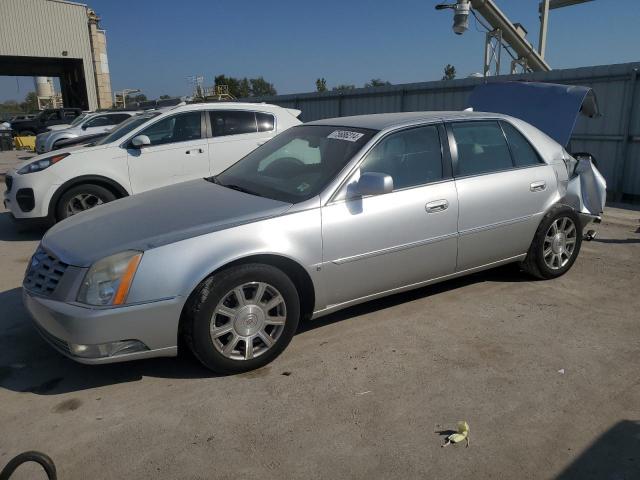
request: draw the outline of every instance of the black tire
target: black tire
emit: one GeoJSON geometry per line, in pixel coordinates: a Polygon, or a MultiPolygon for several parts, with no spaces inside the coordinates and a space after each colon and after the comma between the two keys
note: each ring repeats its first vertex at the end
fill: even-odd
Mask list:
{"type": "MultiPolygon", "coordinates": [[[[101,186],[93,184],[80,184],[82,185],[75,186],[66,191],[60,198],[57,203],[55,212],[57,220],[62,220],[74,214],[70,210],[70,203],[73,202],[76,197],[83,195],[87,195],[98,200],[102,203],[107,203],[117,199],[116,195],[111,191],[101,186]]],[[[93,200],[87,204],[91,205],[95,202],[93,200]]],[[[73,208],[74,204],[71,204],[71,208],[73,208]]],[[[92,208],[90,205],[87,209],[92,208]]]]}
{"type": "Polygon", "coordinates": [[[272,266],[263,264],[246,264],[229,268],[211,276],[202,282],[189,298],[185,307],[182,329],[183,339],[195,356],[205,367],[219,374],[235,374],[259,368],[274,360],[287,346],[296,332],[300,317],[300,301],[297,289],[289,277],[282,271],[272,266]],[[251,282],[264,282],[274,287],[284,299],[286,306],[285,323],[278,338],[270,348],[257,357],[246,360],[232,359],[225,356],[216,349],[210,334],[211,322],[218,304],[232,289],[251,282]]]}
{"type": "Polygon", "coordinates": [[[536,277],[542,279],[551,279],[559,277],[563,275],[571,268],[578,256],[580,251],[583,235],[582,225],[578,216],[573,209],[565,206],[556,206],[551,209],[543,218],[537,230],[529,250],[523,264],[524,270],[536,277]],[[575,244],[570,256],[565,264],[556,268],[551,268],[545,260],[544,251],[545,237],[554,222],[566,218],[571,220],[575,226],[575,244]]]}

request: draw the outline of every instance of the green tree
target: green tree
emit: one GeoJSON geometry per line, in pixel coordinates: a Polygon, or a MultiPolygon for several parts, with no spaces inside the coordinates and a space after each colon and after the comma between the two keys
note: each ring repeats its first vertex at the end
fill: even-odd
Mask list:
{"type": "Polygon", "coordinates": [[[355,89],[355,85],[351,84],[340,84],[332,88],[333,91],[344,91],[351,90],[355,89]]]}
{"type": "Polygon", "coordinates": [[[454,66],[450,64],[447,64],[444,68],[444,75],[441,80],[453,80],[456,76],[456,70],[454,66]]]}
{"type": "Polygon", "coordinates": [[[253,96],[270,96],[277,95],[277,91],[273,85],[265,80],[262,76],[256,78],[250,79],[251,91],[253,96]]]}
{"type": "Polygon", "coordinates": [[[387,86],[391,85],[391,83],[387,81],[382,80],[378,78],[374,78],[369,82],[365,83],[364,87],[367,88],[374,87],[387,86]]]}
{"type": "Polygon", "coordinates": [[[318,78],[316,81],[316,88],[317,92],[325,92],[327,91],[327,87],[325,78],[318,78]]]}
{"type": "Polygon", "coordinates": [[[236,78],[232,77],[228,77],[222,74],[215,77],[214,81],[216,86],[222,85],[226,85],[229,89],[229,93],[235,97],[242,97],[240,90],[240,81],[236,78]]]}
{"type": "Polygon", "coordinates": [[[159,99],[162,100],[169,99],[173,98],[169,95],[163,94],[164,95],[160,95],[159,99]]]}
{"type": "Polygon", "coordinates": [[[20,105],[21,110],[27,112],[38,111],[38,105],[37,96],[36,92],[30,92],[25,96],[25,100],[20,105]]]}
{"type": "Polygon", "coordinates": [[[239,98],[246,98],[251,96],[252,91],[251,86],[249,81],[246,77],[239,81],[238,95],[236,96],[239,98]]]}

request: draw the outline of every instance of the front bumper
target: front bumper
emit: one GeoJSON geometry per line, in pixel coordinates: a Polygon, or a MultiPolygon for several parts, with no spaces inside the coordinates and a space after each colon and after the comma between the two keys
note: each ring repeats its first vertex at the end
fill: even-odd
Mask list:
{"type": "Polygon", "coordinates": [[[54,300],[34,294],[23,288],[23,303],[33,319],[37,329],[44,339],[62,354],[80,363],[91,364],[112,363],[154,357],[169,357],[177,355],[178,324],[183,304],[181,297],[115,308],[91,308],[54,300]],[[91,346],[125,341],[136,340],[146,346],[148,350],[95,358],[81,357],[73,353],[75,345],[91,346]]]}
{"type": "Polygon", "coordinates": [[[7,188],[4,193],[4,207],[11,212],[13,216],[16,220],[27,219],[42,219],[49,216],[49,204],[55,192],[59,188],[60,183],[52,184],[52,179],[48,174],[40,175],[41,172],[24,175],[20,175],[14,170],[7,172],[6,176],[10,179],[11,185],[7,184],[7,188]]]}

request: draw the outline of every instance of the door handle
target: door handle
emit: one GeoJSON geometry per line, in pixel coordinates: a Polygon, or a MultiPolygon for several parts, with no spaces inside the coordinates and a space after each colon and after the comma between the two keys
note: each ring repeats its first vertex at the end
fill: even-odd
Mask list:
{"type": "Polygon", "coordinates": [[[537,181],[530,184],[530,190],[531,192],[544,191],[546,188],[546,182],[544,181],[537,181]]]}
{"type": "Polygon", "coordinates": [[[447,209],[449,205],[448,201],[444,199],[440,200],[429,202],[425,206],[427,213],[435,213],[443,211],[447,209]]]}
{"type": "Polygon", "coordinates": [[[197,153],[204,153],[204,150],[201,148],[196,148],[198,149],[194,149],[188,150],[187,149],[186,154],[197,153]]]}

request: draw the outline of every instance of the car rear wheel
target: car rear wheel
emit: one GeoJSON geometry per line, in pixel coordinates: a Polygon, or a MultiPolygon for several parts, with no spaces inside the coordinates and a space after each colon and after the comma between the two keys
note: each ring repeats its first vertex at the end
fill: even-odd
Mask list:
{"type": "Polygon", "coordinates": [[[77,186],[73,187],[64,193],[59,200],[56,209],[56,219],[61,220],[67,218],[76,214],[90,209],[102,204],[115,200],[116,196],[109,190],[99,185],[87,184],[77,186]]]}
{"type": "Polygon", "coordinates": [[[297,329],[300,313],[300,301],[295,285],[285,273],[273,266],[261,264],[248,264],[229,268],[206,279],[196,290],[187,303],[182,333],[191,351],[206,367],[218,373],[227,374],[242,372],[262,367],[277,357],[288,345],[297,329]]]}
{"type": "Polygon", "coordinates": [[[576,213],[568,207],[556,207],[545,216],[539,226],[524,263],[524,269],[536,277],[544,279],[556,278],[564,274],[571,268],[579,253],[583,236],[581,223],[576,213]]]}

